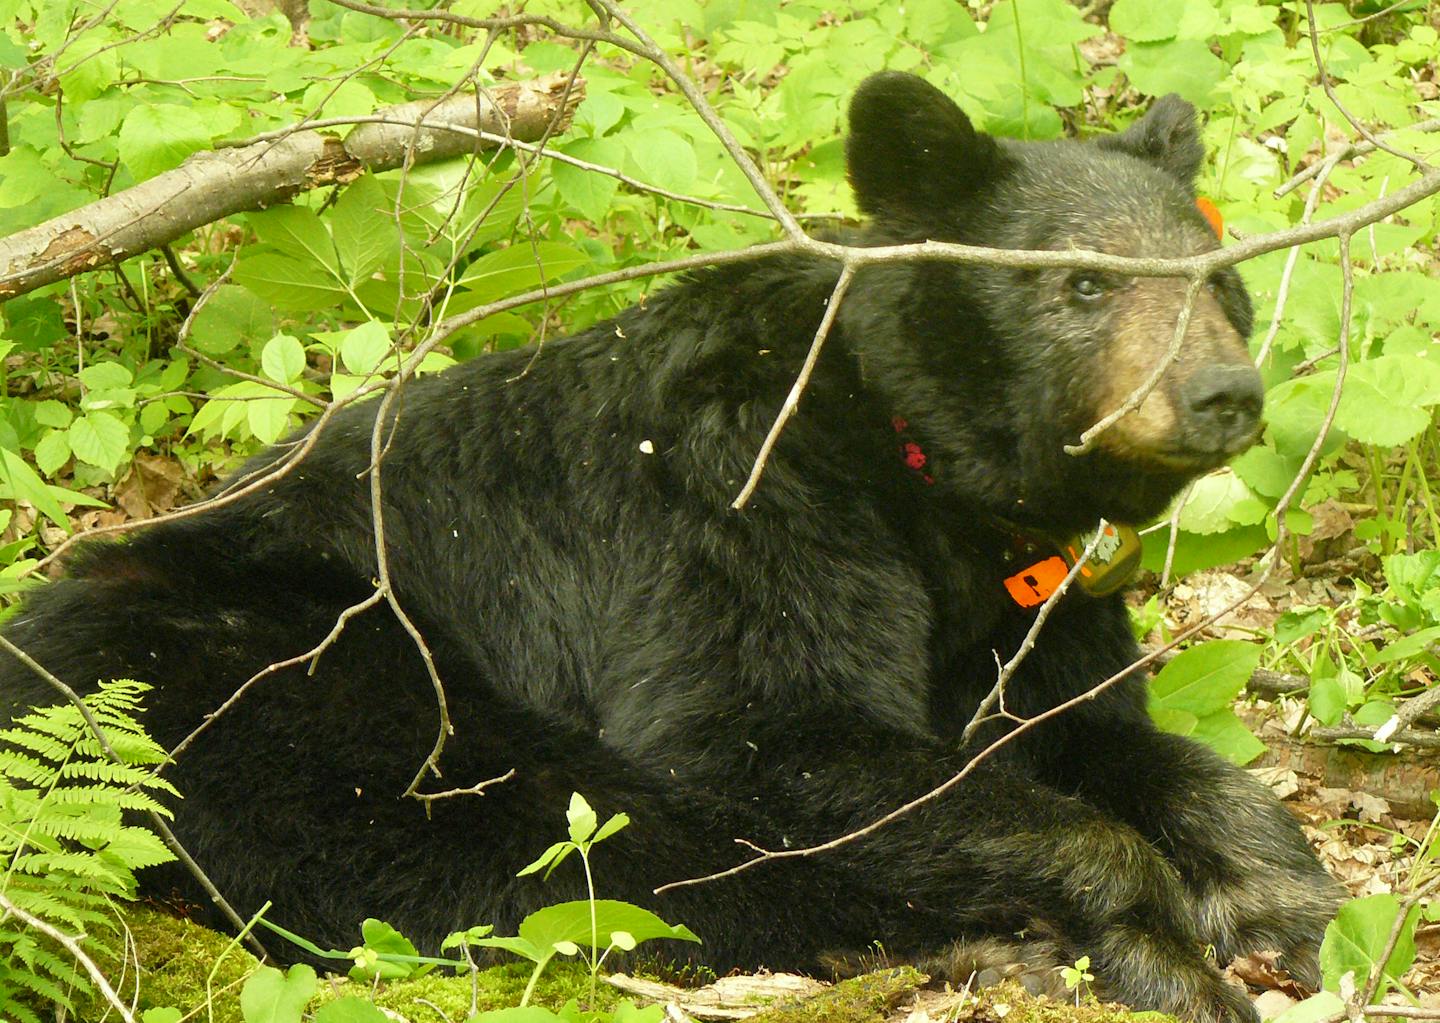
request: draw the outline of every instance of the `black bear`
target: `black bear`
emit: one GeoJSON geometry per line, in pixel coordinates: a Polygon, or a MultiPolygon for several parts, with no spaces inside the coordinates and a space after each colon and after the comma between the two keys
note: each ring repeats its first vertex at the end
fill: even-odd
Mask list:
{"type": "MultiPolygon", "coordinates": [[[[1199,292],[1181,357],[1146,401],[1079,457],[1062,450],[1146,378],[1169,344],[1186,289],[1177,279],[914,261],[863,268],[840,306],[827,347],[748,507],[730,507],[813,339],[840,272],[833,260],[790,254],[700,272],[604,325],[538,349],[481,357],[406,390],[383,459],[385,541],[396,593],[432,649],[454,725],[434,788],[464,787],[514,768],[514,777],[479,796],[423,804],[400,797],[437,734],[437,700],[415,644],[383,604],[354,618],[317,663],[268,675],[229,709],[174,764],[179,837],[242,914],[273,898],[277,923],[342,948],[374,914],[432,948],[447,931],[485,921],[504,929],[536,906],[574,895],[561,871],[547,886],[513,874],[553,840],[571,790],[635,818],[602,852],[601,888],[692,926],[713,967],[806,968],[825,954],[881,941],[890,953],[931,954],[964,937],[1029,933],[1069,960],[1088,954],[1105,994],[1200,1020],[1249,1020],[1252,1007],[1207,958],[1275,948],[1292,974],[1313,985],[1318,941],[1337,896],[1290,816],[1266,790],[1195,743],[1156,731],[1146,714],[1144,681],[1132,677],[1006,743],[950,792],[861,841],[654,897],[651,886],[724,868],[748,856],[737,838],[776,849],[831,839],[948,780],[982,744],[1127,667],[1137,652],[1120,598],[1067,592],[1006,688],[1003,709],[962,748],[959,735],[1034,621],[1017,548],[1158,514],[1185,482],[1250,444],[1258,430],[1262,389],[1245,353],[1252,311],[1237,274],[1221,271],[1199,292]]],[[[65,579],[31,594],[6,634],[70,684],[127,676],[154,683],[146,722],[161,742],[176,743],[263,666],[308,650],[373,589],[377,569],[368,496],[374,402],[345,410],[296,469],[240,501],[81,551],[65,579]]],[[[1001,247],[1180,257],[1216,246],[1192,189],[1201,155],[1191,107],[1169,96],[1124,133],[1091,142],[1012,143],[978,133],[954,102],[918,78],[889,72],[866,80],[850,107],[849,172],[874,245],[934,239],[1001,247]]],[[[57,702],[44,681],[5,657],[2,694],[8,707],[57,702]]],[[[284,446],[241,470],[253,479],[284,446]]]]}

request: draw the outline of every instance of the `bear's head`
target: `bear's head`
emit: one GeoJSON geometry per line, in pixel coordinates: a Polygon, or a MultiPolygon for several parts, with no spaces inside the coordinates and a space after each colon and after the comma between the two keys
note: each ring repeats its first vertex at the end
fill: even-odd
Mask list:
{"type": "MultiPolygon", "coordinates": [[[[1063,451],[1148,379],[1171,345],[1188,286],[1182,278],[1124,276],[1071,268],[1026,269],[914,261],[863,270],[839,316],[868,387],[909,423],[930,455],[935,487],[978,501],[993,515],[1048,528],[1085,528],[1099,516],[1131,523],[1158,514],[1185,482],[1251,445],[1259,430],[1264,389],[1247,353],[1252,307],[1238,275],[1228,268],[1213,275],[1199,291],[1178,357],[1143,403],[1100,435],[1093,450],[1077,457],[1063,451]]],[[[1194,182],[1202,157],[1192,106],[1175,96],[1164,97],[1125,132],[1095,141],[1013,142],[978,133],[961,109],[936,88],[909,74],[885,73],[868,78],[852,101],[847,152],[850,177],[861,208],[872,217],[868,245],[933,240],[1003,248],[1062,251],[1083,249],[1134,257],[1185,257],[1214,249],[1219,240],[1196,204],[1194,182]]]]}

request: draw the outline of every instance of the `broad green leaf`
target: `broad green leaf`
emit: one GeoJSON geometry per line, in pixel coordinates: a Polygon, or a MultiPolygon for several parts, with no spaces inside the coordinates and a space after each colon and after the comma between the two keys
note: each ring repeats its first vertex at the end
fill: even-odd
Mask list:
{"type": "Polygon", "coordinates": [[[399,245],[399,228],[394,218],[393,204],[373,175],[366,174],[347,187],[329,214],[329,220],[335,248],[348,279],[352,286],[370,277],[399,245]]]}
{"type": "Polygon", "coordinates": [[[316,974],[313,968],[305,964],[296,964],[283,974],[275,967],[263,966],[246,981],[240,996],[240,1005],[246,1023],[301,1023],[303,1010],[317,990],[316,974]]]}
{"type": "Polygon", "coordinates": [[[1224,63],[1212,53],[1205,42],[1194,39],[1177,39],[1155,43],[1132,43],[1117,64],[1136,88],[1147,95],[1158,96],[1174,91],[1196,105],[1207,106],[1212,90],[1226,75],[1227,69],[1224,63]]]}
{"type": "Polygon", "coordinates": [[[347,371],[358,376],[364,376],[374,372],[391,349],[391,339],[385,325],[377,320],[370,320],[344,333],[339,345],[340,357],[347,371]]]}
{"type": "MultiPolygon", "coordinates": [[[[599,224],[605,220],[620,183],[617,178],[597,171],[583,169],[557,160],[551,167],[551,175],[562,198],[581,212],[589,220],[599,224]]],[[[618,169],[623,162],[626,150],[623,144],[616,139],[588,138],[575,140],[561,147],[565,154],[594,164],[618,169]]]]}
{"type": "Polygon", "coordinates": [[[281,206],[248,214],[247,219],[261,241],[290,256],[323,268],[336,280],[342,278],[332,238],[318,216],[308,208],[293,206],[281,206]]]}
{"type": "Polygon", "coordinates": [[[1177,33],[1181,18],[1185,12],[1186,0],[1116,0],[1108,18],[1110,30],[1132,42],[1154,42],[1174,38],[1177,33]]]}
{"type": "Polygon", "coordinates": [[[1198,718],[1195,729],[1190,733],[1192,738],[1199,740],[1233,763],[1240,765],[1247,764],[1266,751],[1266,747],[1241,721],[1232,710],[1228,708],[1198,718]]]}
{"type": "Polygon", "coordinates": [[[54,429],[45,434],[35,447],[34,455],[37,466],[44,475],[53,477],[58,470],[62,468],[72,455],[67,429],[54,429]]]}
{"type": "MultiPolygon", "coordinates": [[[[362,922],[363,947],[383,955],[418,957],[419,953],[413,944],[391,925],[374,918],[368,918],[362,922]]],[[[422,975],[434,968],[430,965],[386,961],[382,959],[376,962],[372,969],[356,965],[348,972],[352,980],[373,981],[377,978],[382,981],[393,980],[422,975]]]]}
{"type": "MultiPolygon", "coordinates": [[[[34,413],[37,424],[62,429],[68,426],[73,418],[73,414],[69,408],[60,402],[52,399],[36,402],[34,406],[34,413]]],[[[0,351],[0,359],[4,353],[0,351]]]]}
{"type": "Polygon", "coordinates": [[[577,845],[585,843],[595,831],[597,826],[597,815],[580,793],[572,793],[566,814],[570,840],[577,845]]]}
{"type": "Polygon", "coordinates": [[[1186,711],[1202,718],[1221,710],[1226,710],[1243,689],[1258,664],[1262,652],[1260,645],[1234,640],[1214,640],[1185,650],[1164,666],[1152,681],[1150,690],[1152,702],[1168,709],[1186,711]]]}
{"type": "Polygon", "coordinates": [[[241,257],[236,267],[233,279],[276,308],[285,311],[308,312],[333,309],[349,300],[349,294],[332,276],[307,260],[277,253],[261,252],[241,257]]]}
{"type": "Polygon", "coordinates": [[[674,132],[664,128],[653,128],[645,131],[626,132],[624,140],[637,173],[636,177],[643,182],[676,192],[685,192],[693,187],[698,168],[693,145],[674,132]]]}
{"type": "Polygon", "coordinates": [[[128,453],[130,432],[128,426],[112,413],[105,411],[91,411],[74,421],[68,429],[67,434],[70,447],[75,456],[82,461],[114,473],[128,453]]]}
{"type": "MultiPolygon", "coordinates": [[[[1379,894],[1352,900],[1341,907],[1335,920],[1328,924],[1319,955],[1326,989],[1336,989],[1342,975],[1353,971],[1357,987],[1363,988],[1382,954],[1400,910],[1400,900],[1393,894],[1379,894]]],[[[1384,964],[1381,984],[1376,993],[1377,999],[1408,970],[1415,957],[1414,930],[1420,907],[1412,907],[1395,948],[1384,964]]]]}
{"type": "Polygon", "coordinates": [[[54,186],[54,171],[44,163],[39,152],[29,146],[18,146],[0,158],[0,209],[16,208],[30,203],[54,186]]]}
{"type": "Polygon", "coordinates": [[[459,283],[470,290],[471,306],[534,289],[543,281],[552,281],[577,268],[588,264],[591,260],[584,252],[570,245],[553,242],[530,243],[523,238],[505,249],[482,256],[466,269],[459,283]]]}
{"type": "Polygon", "coordinates": [[[291,384],[300,379],[305,367],[305,356],[303,347],[296,337],[282,333],[276,335],[266,343],[261,355],[261,367],[266,376],[280,383],[291,384]]]}
{"type": "Polygon", "coordinates": [[[141,1023],[179,1023],[185,1017],[181,1009],[170,1007],[152,1008],[144,1010],[140,1017],[141,1023]]]}
{"type": "Polygon", "coordinates": [[[1262,502],[1258,501],[1243,481],[1228,467],[1196,479],[1180,513],[1178,525],[1190,533],[1207,534],[1224,532],[1238,525],[1251,525],[1263,521],[1268,509],[1262,502]]]}
{"type": "Polygon", "coordinates": [[[129,369],[117,362],[100,362],[86,367],[78,372],[78,378],[85,387],[96,390],[122,388],[128,387],[133,381],[133,375],[129,369]]]}
{"type": "Polygon", "coordinates": [[[150,104],[137,106],[126,115],[118,135],[119,156],[137,180],[143,180],[176,167],[192,153],[209,147],[212,131],[210,123],[192,107],[173,104],[150,104]]]}
{"type": "MultiPolygon", "coordinates": [[[[581,900],[551,905],[530,914],[519,926],[519,935],[538,948],[552,948],[559,941],[571,941],[588,948],[591,938],[591,904],[581,900]]],[[[628,903],[611,900],[595,900],[596,927],[602,935],[618,930],[628,931],[638,942],[660,938],[666,938],[699,942],[699,938],[684,925],[670,925],[651,912],[628,903]]]]}
{"type": "Polygon", "coordinates": [[[270,306],[263,302],[249,289],[233,284],[224,284],[217,290],[195,316],[189,341],[193,348],[208,355],[219,356],[231,351],[243,343],[272,335],[274,331],[274,313],[270,306]]]}
{"type": "Polygon", "coordinates": [[[231,403],[236,407],[244,410],[246,422],[256,438],[266,444],[273,444],[284,436],[290,424],[290,416],[298,403],[297,399],[282,395],[277,397],[260,397],[247,401],[231,403]]]}
{"type": "Polygon", "coordinates": [[[1177,710],[1152,703],[1149,708],[1149,713],[1153,722],[1162,730],[1176,735],[1187,736],[1191,735],[1199,725],[1199,717],[1187,711],[1177,710]]]}
{"type": "Polygon", "coordinates": [[[18,454],[6,448],[0,447],[0,480],[9,488],[9,497],[14,501],[27,500],[57,525],[69,532],[71,527],[52,490],[18,454]]]}
{"type": "Polygon", "coordinates": [[[1431,421],[1430,407],[1440,402],[1440,367],[1427,358],[1393,355],[1383,355],[1354,365],[1347,374],[1335,420],[1336,425],[1358,441],[1382,447],[1395,447],[1412,440],[1427,428],[1431,421]]]}

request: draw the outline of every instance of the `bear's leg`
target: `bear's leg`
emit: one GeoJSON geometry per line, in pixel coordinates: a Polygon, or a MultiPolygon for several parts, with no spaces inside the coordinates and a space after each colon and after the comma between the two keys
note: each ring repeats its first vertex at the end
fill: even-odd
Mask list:
{"type": "Polygon", "coordinates": [[[1318,950],[1326,926],[1343,898],[1343,890],[1321,867],[1292,816],[1264,786],[1198,743],[1144,726],[1127,728],[1122,733],[1091,720],[1084,729],[1084,746],[1091,769],[1076,780],[1082,797],[1131,824],[1174,863],[1190,892],[1200,936],[1215,947],[1220,962],[1251,951],[1270,950],[1282,953],[1281,964],[1300,982],[1313,989],[1319,987],[1318,950]]]}
{"type": "MultiPolygon", "coordinates": [[[[998,764],[981,766],[955,790],[856,843],[831,853],[847,863],[855,877],[886,882],[916,909],[950,915],[962,933],[1009,935],[1020,932],[1052,942],[1068,962],[1089,955],[1102,992],[1137,1008],[1157,1009],[1195,1020],[1240,1021],[1255,1018],[1245,992],[1226,983],[1204,956],[1204,941],[1195,928],[1190,898],[1178,871],[1137,830],[1081,801],[998,764]]],[[[849,826],[855,826],[890,808],[922,772],[946,766],[941,755],[924,762],[897,752],[868,776],[856,772],[848,780],[829,770],[814,774],[818,803],[855,799],[849,826]],[[859,810],[861,800],[869,800],[873,809],[859,810]]]]}

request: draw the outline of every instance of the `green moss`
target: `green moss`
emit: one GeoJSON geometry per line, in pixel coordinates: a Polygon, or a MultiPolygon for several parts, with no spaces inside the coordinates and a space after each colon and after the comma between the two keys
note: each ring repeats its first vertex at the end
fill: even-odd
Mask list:
{"type": "MultiPolygon", "coordinates": [[[[138,977],[140,1009],[169,1005],[187,1011],[199,1007],[203,1019],[208,1000],[214,1023],[241,1023],[237,994],[243,981],[257,966],[256,958],[228,936],[148,906],[127,907],[123,917],[131,939],[128,943],[115,940],[109,943],[118,950],[129,944],[131,960],[123,964],[117,959],[99,959],[96,964],[116,985],[127,1003],[135,996],[138,977]]],[[[107,1007],[96,997],[89,1005],[79,1007],[78,1020],[100,1019],[107,1007]]]]}
{"type": "Polygon", "coordinates": [[[1016,981],[1007,981],[998,985],[979,991],[973,1000],[967,1000],[954,1017],[955,1023],[1143,1023],[1176,1023],[1173,1017],[1158,1012],[1133,1012],[1119,1005],[1085,1001],[1079,1005],[1032,996],[1016,981]]]}
{"type": "MultiPolygon", "coordinates": [[[[122,965],[118,958],[98,959],[97,964],[118,987],[127,1003],[135,997],[139,977],[138,1009],[171,1006],[215,1023],[243,1023],[238,996],[245,979],[258,967],[256,958],[225,935],[150,907],[136,906],[126,909],[125,922],[130,931],[133,960],[122,965]],[[207,990],[207,980],[218,959],[220,964],[207,990]]],[[[323,978],[313,1007],[346,995],[368,996],[381,1008],[394,1010],[413,1023],[456,1023],[470,1014],[472,1003],[481,1011],[518,1005],[530,976],[531,964],[515,962],[482,969],[474,978],[439,969],[414,980],[389,982],[378,989],[340,977],[323,978]]],[[[572,998],[587,1006],[591,1003],[589,973],[580,963],[552,962],[538,983],[531,1002],[556,1009],[572,998]]],[[[596,986],[595,1008],[611,1009],[619,999],[619,993],[602,981],[596,986]]],[[[77,1019],[83,1023],[104,1017],[106,1006],[97,998],[78,1007],[77,1019]]],[[[110,943],[118,949],[126,944],[117,938],[110,943]]]]}
{"type": "Polygon", "coordinates": [[[751,1018],[747,1023],[873,1023],[885,1019],[889,1011],[914,992],[928,978],[911,967],[899,967],[874,972],[842,982],[813,997],[765,1011],[751,1018]]]}

